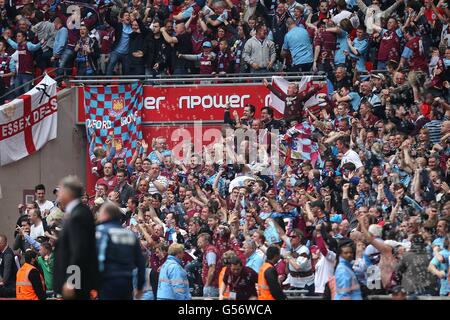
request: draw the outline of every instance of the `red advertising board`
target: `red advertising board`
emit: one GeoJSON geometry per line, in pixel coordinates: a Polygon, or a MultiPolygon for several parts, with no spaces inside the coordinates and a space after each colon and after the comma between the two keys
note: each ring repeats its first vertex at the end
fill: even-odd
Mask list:
{"type": "MultiPolygon", "coordinates": [[[[240,85],[204,86],[192,86],[164,87],[144,86],[143,116],[142,121],[144,125],[150,123],[162,123],[173,122],[184,123],[198,120],[209,121],[218,121],[223,120],[223,116],[226,105],[229,101],[231,109],[239,110],[244,108],[246,104],[251,104],[257,107],[257,115],[259,115],[259,109],[264,106],[269,104],[269,90],[261,84],[238,84],[240,85]]],[[[78,102],[77,123],[82,124],[85,120],[83,88],[79,86],[78,91],[78,102]]],[[[276,111],[275,117],[282,117],[276,111]]]]}

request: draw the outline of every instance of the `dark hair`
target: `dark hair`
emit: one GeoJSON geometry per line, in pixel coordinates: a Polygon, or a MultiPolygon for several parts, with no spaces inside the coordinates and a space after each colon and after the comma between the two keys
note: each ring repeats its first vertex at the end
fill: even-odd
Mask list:
{"type": "Polygon", "coordinates": [[[258,32],[264,27],[265,27],[267,26],[263,23],[260,23],[256,25],[255,30],[257,32],[258,32]]]}
{"type": "Polygon", "coordinates": [[[239,257],[235,256],[234,256],[229,260],[229,264],[232,265],[238,265],[242,266],[243,265],[242,261],[239,257]]]}
{"type": "Polygon", "coordinates": [[[16,37],[18,34],[22,34],[22,36],[26,39],[27,39],[27,35],[26,32],[21,31],[17,31],[16,33],[16,37]]]}
{"type": "Polygon", "coordinates": [[[24,257],[26,263],[31,263],[31,261],[37,257],[37,256],[36,252],[32,250],[29,250],[25,252],[24,257]]]}
{"type": "Polygon", "coordinates": [[[342,137],[339,137],[336,141],[336,143],[339,142],[346,148],[350,148],[350,141],[349,137],[345,137],[346,136],[342,137]]]}
{"type": "Polygon", "coordinates": [[[250,112],[252,112],[254,114],[256,110],[256,107],[254,105],[250,104],[246,104],[245,107],[249,107],[250,108],[250,112]]]}
{"type": "Polygon", "coordinates": [[[125,9],[121,11],[119,15],[121,19],[122,18],[124,18],[122,17],[126,14],[124,13],[130,13],[125,9]]]}
{"type": "Polygon", "coordinates": [[[39,190],[44,190],[45,193],[45,189],[46,190],[44,185],[43,184],[39,184],[35,186],[35,192],[39,190]]]}
{"type": "Polygon", "coordinates": [[[39,10],[35,10],[34,12],[35,14],[35,18],[38,22],[42,22],[44,20],[44,16],[43,12],[39,10]]]}
{"type": "Polygon", "coordinates": [[[275,246],[271,245],[273,246],[269,246],[266,252],[266,259],[270,261],[274,259],[274,257],[278,256],[280,255],[280,251],[279,247],[275,246]]]}
{"type": "Polygon", "coordinates": [[[50,243],[48,242],[43,242],[41,245],[41,247],[45,248],[47,251],[52,252],[53,250],[53,249],[50,243]]]}
{"type": "Polygon", "coordinates": [[[267,106],[264,107],[263,108],[262,106],[261,111],[266,110],[268,114],[272,117],[273,117],[274,111],[273,113],[273,109],[267,106]]]}
{"type": "Polygon", "coordinates": [[[116,175],[119,173],[123,173],[125,176],[126,178],[127,174],[127,173],[125,169],[119,168],[118,170],[117,168],[116,175]]]}
{"type": "Polygon", "coordinates": [[[151,194],[151,197],[154,199],[158,200],[160,203],[162,200],[162,196],[158,193],[153,193],[155,194],[151,194]]]}

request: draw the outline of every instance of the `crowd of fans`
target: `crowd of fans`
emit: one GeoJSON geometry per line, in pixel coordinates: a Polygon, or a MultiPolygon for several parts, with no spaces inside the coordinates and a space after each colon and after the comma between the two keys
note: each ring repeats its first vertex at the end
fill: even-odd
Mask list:
{"type": "MultiPolygon", "coordinates": [[[[318,108],[304,108],[305,100],[316,91],[299,92],[296,84],[290,83],[287,93],[277,93],[288,109],[283,119],[274,119],[271,107],[246,105],[243,116],[226,108],[223,129],[231,129],[233,135],[205,149],[208,157],[190,150],[187,162],[179,161],[168,147],[167,137],[154,137],[151,143],[142,140],[130,163],[116,156],[114,148],[104,149],[91,141],[90,153],[93,171],[98,177],[94,194],[84,194],[81,199],[100,223],[96,230],[107,234],[106,216],[115,221],[114,228],[127,230],[126,244],[132,232],[138,239],[145,266],[136,259],[135,287],[143,290],[136,297],[143,299],[188,299],[193,296],[218,297],[222,299],[286,299],[284,288],[330,299],[361,299],[373,294],[391,294],[398,299],[423,295],[447,296],[449,292],[450,154],[450,105],[448,101],[450,50],[447,33],[450,12],[445,1],[298,1],[223,1],[147,2],[133,1],[128,5],[118,2],[82,7],[82,25],[67,29],[61,3],[55,2],[45,14],[26,4],[16,27],[11,25],[17,12],[0,1],[5,37],[10,48],[22,47],[18,62],[41,63],[43,68],[55,62],[66,68],[75,63],[79,74],[112,73],[120,61],[123,74],[199,73],[264,72],[283,69],[284,64],[291,71],[325,71],[332,92],[318,108]],[[226,141],[234,141],[235,135],[250,131],[264,134],[281,143],[276,150],[279,162],[274,166],[270,144],[261,149],[260,162],[249,162],[251,143],[246,141],[227,150],[226,141]],[[313,159],[294,152],[294,144],[303,144],[305,139],[316,145],[319,157],[313,159]],[[53,18],[55,43],[46,48],[54,53],[40,52],[50,40],[37,30],[53,18]],[[213,161],[215,152],[222,149],[236,155],[230,160],[213,161]],[[11,40],[15,31],[17,43],[11,40]]],[[[52,249],[64,224],[67,201],[61,205],[44,200],[43,186],[36,186],[36,203],[20,205],[21,215],[12,249],[41,270],[47,289],[52,288],[52,249]]],[[[112,263],[135,251],[107,251],[100,240],[97,253],[100,265],[112,263]]],[[[15,287],[14,265],[21,266],[17,258],[6,278],[4,268],[0,268],[0,295],[15,287]]],[[[103,277],[120,274],[120,269],[100,267],[103,277]]],[[[1,254],[8,252],[6,238],[1,236],[1,254]]],[[[19,72],[15,77],[17,84],[27,78],[19,72]]],[[[271,91],[278,91],[270,83],[262,81],[271,91]]],[[[0,51],[10,50],[4,42],[0,51]]],[[[14,254],[10,253],[8,261],[14,261],[14,254]]],[[[45,297],[45,289],[36,296],[45,297]]]]}

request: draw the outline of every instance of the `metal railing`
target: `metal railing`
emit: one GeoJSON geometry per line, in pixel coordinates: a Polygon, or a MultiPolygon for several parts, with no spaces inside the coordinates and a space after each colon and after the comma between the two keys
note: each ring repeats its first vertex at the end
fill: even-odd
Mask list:
{"type": "MultiPolygon", "coordinates": [[[[33,87],[35,82],[44,78],[47,73],[45,71],[43,74],[29,81],[24,83],[21,85],[16,87],[14,84],[12,86],[13,88],[0,97],[0,101],[7,98],[11,100],[12,100],[20,96],[20,91],[24,88],[29,86],[33,87]]],[[[50,73],[57,73],[58,70],[62,70],[62,68],[52,68],[47,72],[50,73]]],[[[54,77],[54,80],[58,81],[63,79],[65,75],[62,75],[54,77]]],[[[68,70],[68,67],[64,69],[68,70]]]]}
{"type": "Polygon", "coordinates": [[[189,74],[181,75],[166,75],[162,76],[136,75],[112,76],[77,76],[69,81],[71,84],[78,85],[82,85],[87,84],[92,85],[99,84],[97,85],[124,83],[130,83],[138,81],[156,86],[170,86],[174,84],[193,85],[199,85],[204,84],[213,85],[254,84],[273,76],[281,76],[287,80],[297,80],[302,77],[307,76],[311,76],[312,80],[317,81],[326,81],[326,73],[298,72],[285,72],[279,73],[268,72],[266,73],[240,73],[220,75],[189,74]]]}

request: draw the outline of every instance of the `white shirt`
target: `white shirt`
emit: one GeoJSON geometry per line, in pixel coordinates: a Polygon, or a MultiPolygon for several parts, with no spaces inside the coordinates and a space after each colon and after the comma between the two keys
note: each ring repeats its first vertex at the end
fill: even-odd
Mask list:
{"type": "Polygon", "coordinates": [[[38,205],[41,212],[46,211],[44,210],[48,210],[50,211],[54,206],[53,202],[52,202],[48,200],[47,200],[42,204],[37,201],[36,202],[38,205]]]}
{"type": "Polygon", "coordinates": [[[38,225],[33,224],[30,229],[30,237],[34,239],[39,238],[37,237],[44,236],[45,234],[45,233],[42,221],[40,221],[42,222],[38,225]]]}
{"type": "MultiPolygon", "coordinates": [[[[311,270],[312,266],[311,263],[311,259],[301,256],[301,254],[305,254],[309,256],[309,249],[303,245],[299,245],[294,251],[300,255],[296,258],[296,262],[301,266],[299,270],[294,269],[292,265],[288,263],[288,270],[295,272],[305,272],[311,270]]],[[[289,284],[293,287],[298,288],[303,288],[308,285],[312,285],[314,282],[314,272],[312,275],[305,277],[294,277],[288,274],[287,278],[283,284],[289,284]]],[[[282,249],[283,254],[287,251],[282,249]]],[[[290,247],[290,244],[287,246],[290,247]]]]}
{"type": "Polygon", "coordinates": [[[336,259],[336,255],[333,251],[329,250],[328,251],[326,256],[321,254],[321,256],[317,263],[315,267],[315,278],[314,282],[315,286],[315,293],[324,294],[325,284],[328,282],[329,278],[333,276],[334,272],[334,267],[336,259]]]}
{"type": "Polygon", "coordinates": [[[355,165],[356,169],[357,170],[362,167],[363,167],[363,165],[358,154],[354,151],[351,149],[349,149],[343,156],[341,162],[341,168],[344,164],[348,163],[352,163],[355,165]]]}
{"type": "MultiPolygon", "coordinates": [[[[156,182],[164,186],[164,190],[165,189],[167,188],[169,183],[168,182],[167,178],[166,178],[163,176],[159,176],[156,180],[156,182]]],[[[154,194],[156,193],[161,194],[161,193],[155,186],[153,182],[149,182],[149,186],[148,193],[150,194],[154,194]]]]}

